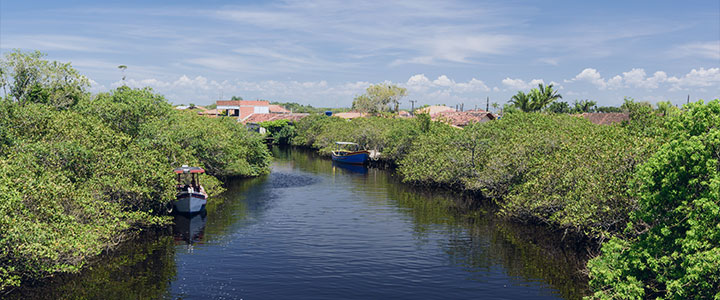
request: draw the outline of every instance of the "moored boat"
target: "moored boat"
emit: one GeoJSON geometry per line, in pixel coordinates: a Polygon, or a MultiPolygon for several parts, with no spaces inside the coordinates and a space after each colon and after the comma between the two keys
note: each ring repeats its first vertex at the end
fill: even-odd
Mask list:
{"type": "Polygon", "coordinates": [[[207,195],[199,180],[199,174],[205,173],[204,169],[197,167],[190,167],[184,164],[183,166],[174,170],[177,175],[177,194],[174,206],[177,211],[181,213],[196,213],[203,210],[207,202],[207,195]]]}
{"type": "Polygon", "coordinates": [[[347,142],[336,142],[336,149],[332,151],[332,160],[339,163],[362,165],[366,163],[369,157],[370,153],[368,150],[361,150],[360,147],[357,143],[347,142]]]}

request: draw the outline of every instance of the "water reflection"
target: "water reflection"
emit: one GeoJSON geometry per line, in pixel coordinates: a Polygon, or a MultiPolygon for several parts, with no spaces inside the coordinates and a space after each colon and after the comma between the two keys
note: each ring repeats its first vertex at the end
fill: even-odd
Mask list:
{"type": "Polygon", "coordinates": [[[309,151],[272,148],[275,159],[272,174],[255,178],[229,181],[226,192],[209,200],[204,214],[174,217],[175,225],[166,232],[147,240],[126,245],[124,252],[109,256],[89,270],[52,288],[25,293],[13,299],[74,298],[135,299],[177,298],[192,299],[221,298],[230,299],[253,298],[292,299],[391,299],[502,298],[579,298],[587,293],[587,279],[580,273],[586,258],[564,243],[559,235],[541,228],[507,222],[496,217],[494,207],[461,195],[402,184],[394,173],[372,168],[360,170],[339,166],[309,151]]]}
{"type": "MultiPolygon", "coordinates": [[[[556,294],[567,299],[579,299],[588,294],[587,278],[582,271],[588,258],[571,243],[562,240],[562,236],[543,227],[515,223],[496,217],[496,209],[493,205],[475,200],[466,196],[435,189],[425,189],[400,183],[398,177],[392,173],[371,168],[366,169],[368,176],[345,178],[356,183],[347,186],[368,205],[380,208],[390,205],[400,208],[401,212],[409,217],[414,235],[419,246],[432,243],[444,249],[450,263],[462,268],[467,272],[466,279],[484,283],[495,280],[494,275],[499,270],[512,277],[517,285],[535,283],[551,287],[549,294],[556,294]],[[439,233],[447,237],[443,240],[433,239],[439,233]]],[[[292,160],[292,165],[303,171],[317,173],[327,172],[328,165],[336,171],[337,165],[312,153],[299,150],[302,155],[280,151],[281,158],[292,160]]],[[[342,169],[341,174],[350,175],[354,173],[342,169]]],[[[333,176],[340,175],[333,171],[333,176]]]]}
{"type": "Polygon", "coordinates": [[[176,276],[175,256],[173,238],[166,232],[148,232],[142,236],[128,242],[112,253],[106,254],[101,257],[101,261],[94,264],[79,274],[61,275],[47,281],[40,286],[32,288],[25,288],[13,294],[3,296],[3,299],[160,299],[170,287],[171,280],[176,276]]]}
{"type": "Polygon", "coordinates": [[[340,163],[332,162],[333,169],[333,173],[337,172],[338,171],[346,172],[352,174],[367,174],[369,169],[365,166],[361,165],[352,165],[340,163]]]}
{"type": "Polygon", "coordinates": [[[176,244],[182,244],[186,245],[189,252],[193,250],[196,243],[202,244],[203,242],[207,212],[204,208],[200,213],[190,215],[188,214],[178,214],[174,216],[174,220],[173,231],[176,244]]]}

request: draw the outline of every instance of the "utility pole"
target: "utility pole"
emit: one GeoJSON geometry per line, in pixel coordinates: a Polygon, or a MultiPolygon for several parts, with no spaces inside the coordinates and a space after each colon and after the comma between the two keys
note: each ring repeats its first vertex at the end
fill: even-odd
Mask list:
{"type": "Polygon", "coordinates": [[[489,95],[486,99],[486,111],[489,111],[489,95]]]}
{"type": "Polygon", "coordinates": [[[418,101],[416,100],[409,100],[411,103],[411,112],[410,110],[411,115],[415,116],[414,115],[414,103],[418,101]]]}
{"type": "Polygon", "coordinates": [[[687,100],[687,104],[689,104],[690,99],[690,95],[688,94],[687,100]]]}

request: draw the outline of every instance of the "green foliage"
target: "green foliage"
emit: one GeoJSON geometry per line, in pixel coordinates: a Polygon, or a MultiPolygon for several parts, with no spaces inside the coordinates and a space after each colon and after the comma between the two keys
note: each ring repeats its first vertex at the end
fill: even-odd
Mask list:
{"type": "Polygon", "coordinates": [[[639,136],[655,137],[660,135],[664,132],[663,125],[664,118],[655,111],[650,103],[646,102],[637,102],[630,98],[625,98],[624,103],[620,108],[629,113],[630,121],[624,122],[623,126],[633,133],[639,136]]]}
{"type": "Polygon", "coordinates": [[[595,108],[595,112],[604,113],[616,113],[624,111],[621,108],[612,106],[600,106],[595,108]]]}
{"type": "Polygon", "coordinates": [[[535,220],[582,234],[599,237],[617,232],[627,219],[627,214],[633,206],[634,198],[627,193],[627,180],[631,175],[636,164],[644,160],[650,148],[651,139],[638,139],[620,127],[594,125],[583,119],[571,116],[518,113],[512,113],[497,121],[467,126],[463,131],[437,128],[430,134],[419,136],[407,156],[400,161],[398,170],[406,181],[424,184],[442,184],[479,192],[488,197],[496,199],[503,215],[525,221],[535,220]]]}
{"type": "Polygon", "coordinates": [[[243,98],[239,96],[232,96],[230,100],[235,101],[239,100],[243,100],[243,98]]]}
{"type": "Polygon", "coordinates": [[[80,74],[68,63],[51,62],[41,59],[45,55],[37,51],[26,53],[16,50],[6,54],[5,58],[0,61],[0,87],[7,91],[12,100],[23,105],[27,103],[41,103],[50,105],[58,109],[66,109],[75,105],[85,94],[84,89],[89,86],[89,80],[80,74]]]}
{"type": "Polygon", "coordinates": [[[585,99],[580,101],[574,100],[574,105],[573,112],[578,113],[590,113],[595,111],[595,109],[597,102],[595,101],[585,99]]]}
{"type": "Polygon", "coordinates": [[[545,86],[544,84],[538,84],[538,87],[531,90],[530,92],[531,102],[531,106],[533,111],[539,111],[543,109],[555,100],[563,98],[557,91],[553,89],[553,84],[545,86]]]}
{"type": "Polygon", "coordinates": [[[626,239],[618,237],[603,245],[602,255],[589,262],[591,287],[596,291],[593,297],[607,299],[628,298],[703,299],[720,298],[720,215],[720,172],[718,168],[720,157],[720,101],[714,100],[705,105],[702,101],[686,106],[687,112],[673,116],[667,123],[669,139],[638,171],[635,180],[639,197],[638,208],[632,215],[627,227],[630,236],[626,239]]]}
{"type": "Polygon", "coordinates": [[[547,112],[558,113],[570,113],[572,110],[568,103],[563,101],[558,101],[551,103],[546,109],[547,112]]]}
{"type": "Polygon", "coordinates": [[[284,119],[279,119],[281,120],[277,120],[262,122],[259,125],[262,127],[267,129],[269,133],[273,138],[273,143],[281,145],[287,145],[291,144],[292,140],[296,134],[295,126],[291,125],[289,121],[284,119]]]}
{"type": "Polygon", "coordinates": [[[3,86],[11,89],[10,97],[0,101],[0,290],[59,272],[77,272],[92,258],[114,247],[143,228],[168,223],[165,207],[173,200],[176,190],[171,170],[182,164],[197,165],[205,168],[209,175],[202,180],[210,196],[223,190],[217,177],[238,176],[253,176],[269,172],[269,154],[259,135],[248,132],[244,127],[231,120],[206,118],[174,110],[164,98],[148,89],[134,89],[124,86],[110,92],[100,94],[92,99],[86,95],[81,83],[84,78],[76,74],[68,64],[49,63],[41,60],[39,52],[28,55],[16,52],[2,62],[3,86]],[[20,84],[29,80],[36,83],[30,87],[20,84]],[[59,73],[66,78],[55,80],[59,73]]]}
{"type": "Polygon", "coordinates": [[[171,113],[175,113],[172,107],[163,96],[154,94],[151,88],[137,89],[133,89],[126,86],[122,86],[108,93],[101,93],[92,99],[88,99],[78,104],[77,110],[86,115],[99,117],[101,119],[112,128],[133,137],[137,137],[144,125],[157,119],[163,119],[168,117],[171,113]]]}
{"type": "Polygon", "coordinates": [[[378,84],[372,85],[366,89],[366,93],[362,95],[355,97],[352,107],[353,110],[375,114],[387,111],[398,111],[399,101],[401,98],[407,95],[407,89],[394,85],[384,84],[378,84]]]}
{"type": "MultiPolygon", "coordinates": [[[[292,144],[319,149],[320,154],[327,155],[334,149],[336,141],[348,141],[357,143],[364,148],[378,151],[382,153],[381,158],[387,162],[394,163],[407,154],[414,139],[423,132],[422,128],[430,123],[429,118],[425,121],[421,118],[414,119],[386,118],[379,117],[357,118],[350,121],[335,117],[317,116],[309,116],[296,123],[297,134],[292,144]]],[[[433,124],[433,126],[448,126],[443,124],[439,125],[433,124]]]]}
{"type": "Polygon", "coordinates": [[[530,102],[531,100],[530,95],[525,93],[521,91],[517,91],[519,92],[516,95],[512,96],[510,101],[508,102],[511,104],[516,108],[522,110],[520,111],[528,112],[533,110],[533,109],[530,102]]]}
{"type": "Polygon", "coordinates": [[[563,97],[553,89],[553,84],[546,86],[543,84],[538,84],[538,87],[533,89],[527,94],[521,91],[514,95],[509,102],[511,104],[523,112],[533,112],[542,110],[556,100],[563,97]]]}

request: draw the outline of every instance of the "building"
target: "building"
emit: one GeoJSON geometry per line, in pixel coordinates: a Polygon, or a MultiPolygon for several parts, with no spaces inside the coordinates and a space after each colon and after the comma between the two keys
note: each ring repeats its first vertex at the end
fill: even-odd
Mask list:
{"type": "Polygon", "coordinates": [[[216,102],[218,111],[226,110],[224,116],[237,117],[240,121],[248,117],[253,114],[266,114],[270,113],[269,106],[270,106],[269,101],[265,101],[259,100],[255,101],[243,100],[220,100],[216,102]]]}

